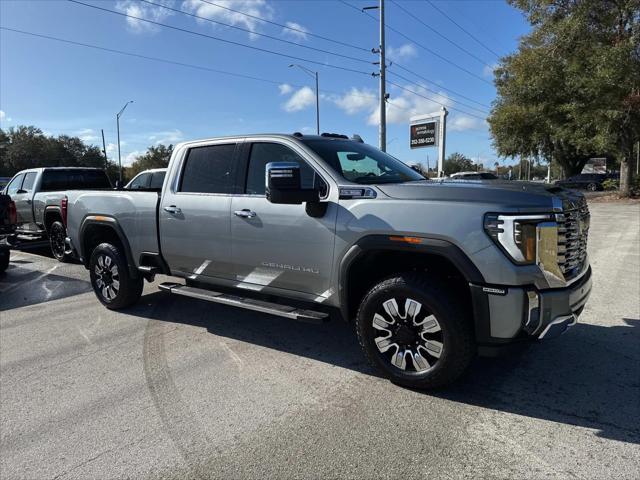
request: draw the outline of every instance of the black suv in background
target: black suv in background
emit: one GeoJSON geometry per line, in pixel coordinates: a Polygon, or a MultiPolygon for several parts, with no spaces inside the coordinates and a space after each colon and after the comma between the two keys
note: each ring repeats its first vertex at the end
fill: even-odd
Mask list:
{"type": "Polygon", "coordinates": [[[585,189],[589,191],[599,191],[604,189],[602,183],[609,178],[613,178],[611,174],[593,173],[583,173],[585,174],[580,174],[561,180],[554,182],[558,185],[569,188],[580,189],[585,189]]]}

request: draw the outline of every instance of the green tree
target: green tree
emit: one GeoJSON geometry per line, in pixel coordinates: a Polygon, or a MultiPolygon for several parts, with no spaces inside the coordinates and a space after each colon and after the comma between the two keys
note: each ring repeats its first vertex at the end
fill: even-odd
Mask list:
{"type": "Polygon", "coordinates": [[[567,175],[578,174],[589,157],[610,154],[620,159],[622,184],[628,184],[631,171],[629,167],[633,145],[640,137],[640,5],[638,0],[508,0],[522,10],[533,27],[532,32],[522,38],[517,52],[502,59],[494,75],[498,94],[488,121],[496,148],[501,156],[523,155],[557,161],[567,175]]]}
{"type": "Polygon", "coordinates": [[[458,152],[455,152],[451,154],[444,160],[443,165],[445,175],[450,175],[457,172],[475,170],[473,162],[468,158],[464,155],[458,152]]]}
{"type": "Polygon", "coordinates": [[[38,128],[34,126],[20,126],[8,128],[7,132],[0,129],[0,176],[11,176],[18,171],[29,168],[42,167],[69,166],[79,166],[105,168],[104,156],[98,147],[86,145],[80,138],[63,135],[53,137],[47,136],[38,128]]]}
{"type": "Polygon", "coordinates": [[[128,167],[126,172],[127,178],[131,179],[140,172],[145,170],[159,168],[166,168],[168,164],[173,151],[173,145],[164,146],[162,143],[155,146],[150,146],[145,154],[137,157],[136,158],[130,167],[128,167]]]}

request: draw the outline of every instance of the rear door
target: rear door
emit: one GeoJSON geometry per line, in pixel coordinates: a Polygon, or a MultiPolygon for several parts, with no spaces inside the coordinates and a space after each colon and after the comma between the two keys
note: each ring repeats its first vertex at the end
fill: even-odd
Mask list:
{"type": "Polygon", "coordinates": [[[230,212],[232,195],[239,190],[236,180],[236,161],[238,142],[226,141],[189,147],[183,153],[178,166],[174,168],[174,172],[171,184],[164,189],[159,210],[160,236],[163,255],[172,271],[181,273],[188,277],[205,281],[209,278],[232,278],[230,212]]]}
{"type": "Polygon", "coordinates": [[[328,291],[332,265],[337,207],[335,203],[328,202],[326,212],[321,218],[309,216],[304,205],[282,205],[269,203],[265,195],[265,167],[268,162],[295,162],[300,164],[303,188],[317,188],[326,196],[330,184],[305,160],[303,151],[296,151],[290,146],[275,142],[255,142],[246,146],[247,154],[246,187],[242,195],[233,196],[231,211],[233,261],[237,270],[237,280],[242,281],[245,288],[260,290],[267,286],[326,297],[330,295],[328,291]]]}

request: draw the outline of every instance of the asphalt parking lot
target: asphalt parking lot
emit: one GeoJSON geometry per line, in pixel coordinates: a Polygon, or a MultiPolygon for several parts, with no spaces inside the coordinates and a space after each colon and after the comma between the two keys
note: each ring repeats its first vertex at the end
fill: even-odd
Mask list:
{"type": "Polygon", "coordinates": [[[378,377],[364,362],[351,327],[335,322],[315,326],[189,299],[170,297],[148,284],[140,304],[122,313],[106,311],[95,298],[82,265],[61,264],[42,254],[15,252],[11,268],[0,279],[0,478],[7,479],[168,478],[322,478],[342,477],[469,478],[483,477],[552,478],[638,478],[640,470],[640,204],[593,203],[589,251],[594,273],[594,292],[578,324],[562,337],[534,345],[520,356],[501,359],[479,359],[462,381],[444,392],[422,393],[400,388],[378,377]]]}

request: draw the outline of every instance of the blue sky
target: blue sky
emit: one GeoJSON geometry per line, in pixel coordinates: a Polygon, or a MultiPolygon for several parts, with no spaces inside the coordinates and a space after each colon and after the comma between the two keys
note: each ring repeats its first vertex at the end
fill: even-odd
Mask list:
{"type": "MultiPolygon", "coordinates": [[[[268,132],[315,132],[315,104],[312,79],[301,70],[287,67],[294,62],[320,72],[321,130],[360,135],[369,143],[377,145],[377,80],[366,73],[375,71],[375,56],[367,51],[378,44],[378,22],[336,0],[207,0],[293,28],[289,30],[196,0],[148,0],[156,5],[135,0],[81,0],[82,2],[254,47],[250,49],[163,27],[66,1],[1,0],[0,24],[4,27],[161,59],[261,78],[266,82],[77,46],[5,30],[0,31],[0,122],[3,128],[21,124],[36,125],[49,134],[76,134],[90,143],[101,144],[100,129],[104,129],[110,157],[116,159],[116,114],[127,100],[134,100],[121,119],[122,153],[125,165],[150,145],[223,135],[268,132]],[[241,31],[161,8],[159,4],[247,30],[241,31]],[[301,58],[293,59],[262,52],[255,48],[275,51],[301,58]],[[331,52],[327,53],[281,42],[276,38],[331,52]],[[304,31],[351,45],[347,46],[322,40],[304,31]],[[365,73],[340,70],[327,65],[339,66],[365,73]]],[[[500,56],[516,50],[518,38],[530,29],[519,12],[502,1],[432,1],[435,5],[485,45],[481,45],[424,0],[386,0],[386,13],[388,54],[393,62],[387,78],[397,85],[387,85],[392,105],[388,105],[388,151],[409,163],[435,161],[438,151],[433,148],[410,150],[408,119],[413,115],[438,111],[442,102],[449,107],[447,152],[460,151],[491,166],[496,159],[485,121],[487,107],[495,97],[491,69],[500,56]]],[[[346,0],[358,9],[378,1],[346,0]]]]}

